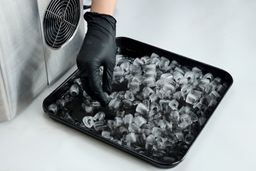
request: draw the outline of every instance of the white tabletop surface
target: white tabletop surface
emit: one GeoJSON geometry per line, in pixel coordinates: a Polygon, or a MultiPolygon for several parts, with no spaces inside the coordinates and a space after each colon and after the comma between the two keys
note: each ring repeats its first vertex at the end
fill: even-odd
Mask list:
{"type": "MultiPolygon", "coordinates": [[[[256,170],[256,123],[256,95],[255,91],[256,83],[256,0],[250,0],[171,0],[119,0],[115,15],[118,21],[117,30],[117,35],[130,37],[162,48],[227,70],[234,78],[233,85],[194,144],[184,160],[172,170],[183,171],[210,171],[223,170],[238,171],[243,170],[247,171],[256,170]]],[[[161,170],[100,142],[58,123],[54,122],[45,115],[42,109],[42,101],[51,92],[72,72],[72,70],[55,84],[45,89],[27,109],[12,121],[0,123],[0,171],[68,171],[72,170],[95,171],[101,170],[108,171],[152,171],[161,170]]]]}

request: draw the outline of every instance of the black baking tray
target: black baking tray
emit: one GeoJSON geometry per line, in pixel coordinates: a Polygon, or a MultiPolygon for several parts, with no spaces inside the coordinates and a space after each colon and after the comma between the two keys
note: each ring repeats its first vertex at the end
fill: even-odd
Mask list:
{"type": "Polygon", "coordinates": [[[104,138],[93,130],[81,128],[79,121],[84,116],[79,116],[79,112],[77,104],[79,103],[79,100],[73,103],[73,115],[76,119],[71,122],[66,118],[65,120],[58,115],[54,114],[48,110],[48,106],[56,102],[57,99],[61,98],[73,82],[73,80],[79,76],[79,71],[77,70],[70,76],[55,90],[44,100],[43,104],[43,108],[46,114],[51,118],[57,121],[84,133],[106,143],[111,145],[136,157],[152,164],[155,166],[162,168],[170,168],[175,166],[180,163],[183,159],[185,155],[200,133],[212,114],[215,110],[222,99],[232,84],[233,80],[230,74],[223,70],[207,64],[200,62],[194,60],[171,52],[143,43],[129,38],[124,37],[120,37],[116,40],[118,48],[118,53],[124,56],[135,57],[137,58],[154,53],[158,54],[159,56],[163,56],[171,60],[174,60],[183,65],[187,67],[197,67],[201,69],[203,73],[211,73],[215,76],[221,78],[225,83],[226,88],[222,93],[216,106],[210,109],[207,115],[208,117],[206,121],[197,131],[196,136],[192,142],[184,148],[177,148],[174,154],[178,156],[171,156],[176,160],[171,160],[167,162],[158,160],[144,154],[137,153],[136,151],[130,149],[126,146],[122,146],[109,140],[104,138]]]}

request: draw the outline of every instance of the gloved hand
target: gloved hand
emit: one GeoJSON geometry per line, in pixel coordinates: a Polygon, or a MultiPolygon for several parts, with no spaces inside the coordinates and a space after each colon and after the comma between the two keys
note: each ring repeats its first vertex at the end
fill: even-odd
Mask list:
{"type": "Polygon", "coordinates": [[[88,29],[81,49],[78,55],[77,60],[77,65],[80,72],[80,76],[82,83],[83,88],[84,88],[88,95],[90,95],[92,99],[98,100],[101,104],[101,105],[105,106],[108,104],[109,100],[104,92],[111,93],[112,86],[111,88],[113,72],[115,64],[116,54],[116,44],[115,40],[116,30],[116,21],[113,17],[109,15],[90,12],[84,14],[84,18],[87,22],[88,29]],[[103,66],[103,77],[100,76],[100,66],[103,66]]]}

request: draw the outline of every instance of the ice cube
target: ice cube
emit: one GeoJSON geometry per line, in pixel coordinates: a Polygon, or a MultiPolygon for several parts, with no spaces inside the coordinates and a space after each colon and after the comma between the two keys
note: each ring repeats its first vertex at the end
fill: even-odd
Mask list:
{"type": "Polygon", "coordinates": [[[156,64],[147,64],[149,65],[145,65],[144,68],[145,71],[156,71],[156,64]]]}
{"type": "Polygon", "coordinates": [[[126,135],[128,133],[128,129],[126,127],[122,126],[119,127],[119,131],[122,135],[126,135]]]}
{"type": "Polygon", "coordinates": [[[202,92],[201,91],[193,90],[191,91],[190,91],[186,98],[186,102],[193,105],[198,102],[199,102],[202,95],[202,92]]]}
{"type": "Polygon", "coordinates": [[[155,81],[156,81],[154,77],[148,77],[144,79],[143,83],[149,87],[153,87],[157,84],[156,83],[155,81]]]}
{"type": "Polygon", "coordinates": [[[179,102],[175,99],[174,99],[170,101],[168,105],[169,105],[169,107],[173,110],[177,110],[179,105],[179,102]]]}
{"type": "Polygon", "coordinates": [[[125,115],[125,111],[122,109],[120,109],[116,111],[116,116],[121,117],[123,120],[123,118],[125,115]]]}
{"type": "Polygon", "coordinates": [[[140,90],[141,81],[139,77],[135,77],[131,80],[132,81],[128,83],[128,85],[129,91],[130,91],[135,94],[140,90]]]}
{"type": "Polygon", "coordinates": [[[185,98],[187,94],[191,92],[193,88],[190,84],[185,84],[187,85],[183,85],[181,88],[181,95],[185,98]]]}
{"type": "Polygon", "coordinates": [[[89,97],[87,93],[86,92],[86,91],[82,90],[84,91],[82,93],[84,98],[89,99],[90,99],[90,95],[89,97]]]}
{"type": "Polygon", "coordinates": [[[114,127],[118,127],[122,125],[123,123],[123,121],[121,117],[115,117],[114,126],[114,127]]]}
{"type": "Polygon", "coordinates": [[[80,78],[78,78],[74,80],[74,83],[80,86],[81,87],[82,87],[82,83],[80,78]]]}
{"type": "Polygon", "coordinates": [[[149,99],[151,103],[156,101],[158,98],[157,94],[155,93],[154,93],[150,95],[149,98],[149,99]]]}
{"type": "Polygon", "coordinates": [[[168,92],[166,91],[175,92],[175,86],[169,83],[165,83],[167,84],[164,84],[163,89],[163,91],[165,91],[168,92]]]}
{"type": "Polygon", "coordinates": [[[166,128],[170,130],[174,129],[173,128],[173,122],[170,122],[166,121],[166,128]]]}
{"type": "Polygon", "coordinates": [[[150,57],[151,58],[159,58],[159,55],[155,53],[152,53],[150,57]]]}
{"type": "Polygon", "coordinates": [[[209,101],[209,106],[212,106],[210,107],[217,105],[217,103],[218,103],[216,99],[211,99],[210,103],[209,101]]]}
{"type": "Polygon", "coordinates": [[[161,89],[164,85],[165,84],[165,80],[164,79],[160,79],[156,81],[156,87],[157,89],[161,89]]]}
{"type": "Polygon", "coordinates": [[[132,102],[133,101],[135,100],[134,94],[130,91],[126,91],[124,97],[126,99],[132,102]]]}
{"type": "Polygon", "coordinates": [[[225,91],[226,87],[225,86],[220,84],[219,86],[218,84],[216,91],[221,94],[223,94],[225,91]]]}
{"type": "Polygon", "coordinates": [[[157,65],[155,66],[159,66],[160,60],[158,57],[152,57],[151,59],[151,63],[157,65]]]}
{"type": "Polygon", "coordinates": [[[118,94],[118,92],[112,92],[109,97],[112,99],[117,98],[118,94]]]}
{"type": "Polygon", "coordinates": [[[82,104],[82,108],[83,108],[85,112],[89,114],[93,112],[93,107],[91,106],[87,106],[89,105],[82,104]]]}
{"type": "Polygon", "coordinates": [[[104,130],[105,128],[104,122],[105,121],[102,120],[94,122],[94,129],[97,131],[104,130]]]}
{"type": "Polygon", "coordinates": [[[151,105],[150,100],[146,99],[141,102],[147,107],[148,110],[150,107],[150,103],[151,105]]]}
{"type": "Polygon", "coordinates": [[[50,113],[51,114],[57,114],[58,110],[58,108],[56,104],[52,104],[48,106],[48,110],[50,113]]]}
{"type": "Polygon", "coordinates": [[[195,138],[193,134],[189,133],[185,136],[184,142],[185,140],[185,143],[190,144],[193,142],[194,138],[195,138]]]}
{"type": "Polygon", "coordinates": [[[114,120],[108,120],[107,122],[107,126],[112,130],[114,129],[114,120]]]}
{"type": "Polygon", "coordinates": [[[181,72],[175,71],[173,74],[174,79],[178,84],[183,77],[183,74],[181,72]]]}
{"type": "Polygon", "coordinates": [[[67,121],[73,124],[74,124],[75,121],[74,120],[71,116],[70,111],[66,110],[64,110],[64,112],[62,114],[61,118],[62,118],[67,121]]]}
{"type": "Polygon", "coordinates": [[[101,136],[107,139],[111,139],[111,136],[109,135],[111,135],[109,131],[102,131],[101,134],[101,136]]]}
{"type": "Polygon", "coordinates": [[[116,65],[120,65],[123,61],[124,60],[125,60],[123,56],[124,55],[118,54],[116,56],[116,65]]]}
{"type": "Polygon", "coordinates": [[[71,116],[69,112],[70,111],[65,111],[64,114],[63,118],[67,121],[73,124],[74,124],[75,121],[71,116]]]}
{"type": "Polygon", "coordinates": [[[136,134],[132,132],[127,135],[126,136],[126,140],[128,144],[133,143],[135,143],[137,139],[136,134]]]}
{"type": "Polygon", "coordinates": [[[159,101],[160,107],[161,110],[166,112],[170,110],[170,105],[168,104],[172,101],[168,100],[164,100],[162,99],[159,101]]]}
{"type": "Polygon", "coordinates": [[[142,94],[144,98],[146,98],[150,96],[154,93],[154,90],[149,87],[144,87],[142,91],[142,94]]]}
{"type": "Polygon", "coordinates": [[[65,103],[67,103],[73,100],[73,98],[69,93],[69,91],[67,92],[68,94],[65,94],[63,98],[64,101],[65,99],[65,103]]]}
{"type": "Polygon", "coordinates": [[[184,140],[184,136],[182,132],[179,131],[174,133],[176,138],[177,138],[178,141],[183,141],[184,140]]]}
{"type": "Polygon", "coordinates": [[[150,77],[155,78],[156,78],[157,74],[157,72],[155,71],[148,71],[144,73],[145,78],[152,78],[150,77]]]}
{"type": "Polygon", "coordinates": [[[146,142],[148,144],[153,144],[153,143],[155,139],[155,138],[151,133],[148,137],[147,135],[146,142]]]}
{"type": "Polygon", "coordinates": [[[188,114],[184,114],[180,116],[180,118],[179,127],[183,129],[192,124],[192,122],[191,118],[188,114]]]}
{"type": "Polygon", "coordinates": [[[173,70],[175,67],[179,67],[179,65],[177,61],[173,60],[172,61],[170,65],[173,70]]]}
{"type": "Polygon", "coordinates": [[[115,67],[113,74],[113,79],[115,82],[119,82],[119,83],[123,81],[124,77],[124,70],[120,67],[115,67]]]}
{"type": "Polygon", "coordinates": [[[143,62],[143,63],[147,65],[148,64],[150,64],[151,60],[149,57],[150,56],[143,56],[145,57],[141,57],[141,59],[143,62]]]}
{"type": "Polygon", "coordinates": [[[65,107],[66,103],[64,99],[60,98],[62,99],[60,99],[56,101],[56,105],[60,107],[61,108],[65,107]]]}
{"type": "Polygon", "coordinates": [[[137,65],[132,65],[134,64],[130,65],[129,69],[129,73],[133,74],[134,75],[141,75],[142,73],[141,67],[137,65]]]}
{"type": "Polygon", "coordinates": [[[187,114],[191,112],[191,108],[188,106],[183,106],[179,109],[179,113],[182,115],[183,114],[187,114]]]}
{"type": "Polygon", "coordinates": [[[152,103],[150,107],[149,115],[149,119],[152,120],[154,115],[158,113],[160,110],[159,104],[155,103],[152,103]]]}
{"type": "Polygon", "coordinates": [[[213,90],[212,92],[211,90],[210,96],[214,98],[215,99],[220,98],[221,97],[219,93],[217,91],[213,90]]]}
{"type": "Polygon", "coordinates": [[[194,104],[193,107],[193,108],[197,108],[197,109],[201,110],[201,109],[203,105],[202,101],[200,99],[200,101],[194,104]]]}
{"type": "Polygon", "coordinates": [[[180,116],[178,111],[174,110],[176,111],[171,111],[169,116],[171,121],[177,122],[178,121],[180,116]]]}
{"type": "Polygon", "coordinates": [[[71,96],[77,96],[79,93],[79,86],[76,84],[74,84],[70,87],[69,92],[71,96]]]}
{"type": "Polygon", "coordinates": [[[207,119],[203,116],[201,116],[198,121],[199,121],[200,126],[203,126],[205,123],[207,119]]]}
{"type": "MultiPolygon", "coordinates": [[[[165,149],[166,147],[167,138],[162,137],[158,137],[156,141],[157,143],[158,148],[161,149],[165,149]]],[[[165,151],[162,152],[165,153],[165,151]]]]}
{"type": "MultiPolygon", "coordinates": [[[[143,133],[142,133],[145,138],[144,142],[145,140],[146,142],[146,137],[150,135],[151,134],[151,130],[146,128],[147,129],[143,129],[143,133]]],[[[145,145],[145,142],[144,143],[145,145]]]]}
{"type": "Polygon", "coordinates": [[[145,63],[139,58],[137,58],[133,61],[133,65],[140,66],[141,66],[145,63]]]}
{"type": "Polygon", "coordinates": [[[157,88],[156,92],[156,96],[157,94],[158,98],[163,99],[165,96],[166,98],[166,92],[162,89],[158,90],[157,88]]]}
{"type": "Polygon", "coordinates": [[[160,137],[161,135],[161,131],[159,127],[154,127],[152,130],[152,135],[155,137],[160,137]]]}
{"type": "Polygon", "coordinates": [[[185,71],[181,68],[177,66],[178,67],[175,67],[174,71],[177,72],[181,73],[183,76],[185,73],[185,71]]]}
{"type": "Polygon", "coordinates": [[[94,125],[94,120],[92,116],[85,116],[82,120],[84,124],[87,128],[92,128],[94,125]]]}
{"type": "Polygon", "coordinates": [[[109,108],[113,110],[116,110],[120,108],[121,102],[118,98],[113,98],[115,99],[111,99],[108,105],[109,108]]]}
{"type": "Polygon", "coordinates": [[[173,78],[173,75],[170,73],[165,73],[161,75],[160,78],[161,79],[166,80],[164,79],[171,77],[169,78],[173,78]]]}
{"type": "Polygon", "coordinates": [[[221,82],[221,78],[217,77],[216,76],[213,80],[216,84],[220,84],[221,82]]]}
{"type": "Polygon", "coordinates": [[[192,71],[194,74],[195,79],[199,79],[202,78],[202,73],[201,69],[197,68],[198,67],[194,67],[193,66],[192,71]]]}
{"type": "Polygon", "coordinates": [[[181,91],[177,91],[173,94],[173,98],[177,100],[180,100],[182,96],[182,95],[181,91]]]}
{"type": "Polygon", "coordinates": [[[213,76],[211,73],[208,73],[204,75],[203,78],[204,79],[208,79],[210,83],[212,81],[214,77],[213,76]]]}
{"type": "Polygon", "coordinates": [[[206,85],[210,85],[210,81],[211,83],[210,79],[204,78],[204,77],[200,80],[201,82],[202,83],[206,85]]]}
{"type": "Polygon", "coordinates": [[[133,75],[129,73],[130,74],[126,74],[124,77],[124,81],[127,82],[131,82],[132,78],[133,80],[134,75],[133,75]]]}
{"type": "Polygon", "coordinates": [[[129,133],[130,132],[140,132],[141,130],[139,126],[133,122],[128,126],[129,133]]]}
{"type": "Polygon", "coordinates": [[[93,110],[98,109],[101,107],[100,102],[97,101],[93,101],[91,104],[91,105],[93,109],[93,110]]]}
{"type": "Polygon", "coordinates": [[[189,71],[185,73],[184,77],[186,78],[187,82],[188,83],[192,83],[194,81],[195,75],[192,71],[189,71]]]}
{"type": "Polygon", "coordinates": [[[177,84],[175,81],[173,77],[173,75],[170,75],[164,78],[160,78],[165,80],[164,81],[165,85],[167,83],[168,84],[172,84],[175,88],[177,84]]]}
{"type": "Polygon", "coordinates": [[[132,101],[125,99],[123,101],[122,99],[123,108],[126,109],[130,109],[133,105],[132,101]]]}
{"type": "Polygon", "coordinates": [[[93,116],[94,121],[100,121],[104,120],[105,116],[105,113],[101,111],[97,113],[96,113],[94,117],[93,116]]]}
{"type": "Polygon", "coordinates": [[[164,57],[162,57],[160,58],[159,69],[160,69],[165,71],[166,69],[166,67],[168,67],[170,63],[170,60],[164,57]]]}
{"type": "MultiPolygon", "coordinates": [[[[208,92],[209,94],[211,90],[211,86],[210,83],[207,83],[203,81],[205,80],[201,80],[198,85],[198,88],[208,94],[208,92]]],[[[204,79],[207,80],[209,79],[204,79]]]]}
{"type": "Polygon", "coordinates": [[[159,119],[158,125],[160,128],[165,129],[167,125],[166,126],[166,122],[162,119],[160,121],[159,119]]]}
{"type": "Polygon", "coordinates": [[[152,103],[150,107],[151,112],[152,111],[155,111],[156,113],[160,111],[160,107],[159,103],[152,103]]]}
{"type": "Polygon", "coordinates": [[[198,117],[195,113],[191,111],[189,114],[191,118],[192,123],[193,122],[197,122],[198,121],[198,117]]]}
{"type": "Polygon", "coordinates": [[[137,126],[138,124],[138,127],[140,127],[144,124],[147,123],[146,119],[141,116],[138,116],[134,118],[134,122],[137,126]]]}
{"type": "Polygon", "coordinates": [[[136,108],[136,112],[137,112],[141,114],[146,115],[147,114],[149,110],[148,109],[143,103],[139,103],[136,108]]]}
{"type": "Polygon", "coordinates": [[[130,69],[129,70],[130,66],[130,62],[126,61],[127,62],[123,62],[120,66],[120,67],[124,72],[124,74],[128,74],[130,69]]]}
{"type": "Polygon", "coordinates": [[[201,69],[197,68],[198,67],[193,67],[192,70],[192,72],[197,73],[198,72],[202,72],[201,69]]]}

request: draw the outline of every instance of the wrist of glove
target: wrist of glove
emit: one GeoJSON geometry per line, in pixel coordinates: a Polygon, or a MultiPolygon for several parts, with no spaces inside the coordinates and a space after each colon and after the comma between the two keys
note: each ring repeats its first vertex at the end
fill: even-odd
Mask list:
{"type": "Polygon", "coordinates": [[[90,12],[86,12],[83,18],[87,21],[87,25],[88,29],[84,41],[77,58],[77,65],[80,72],[80,76],[82,83],[83,87],[87,93],[92,99],[97,100],[104,106],[108,105],[109,100],[104,92],[111,93],[112,85],[111,87],[112,82],[113,72],[115,64],[116,54],[116,44],[115,40],[116,32],[116,21],[113,17],[109,15],[90,12]],[[100,75],[100,66],[103,66],[103,76],[100,75]]]}

